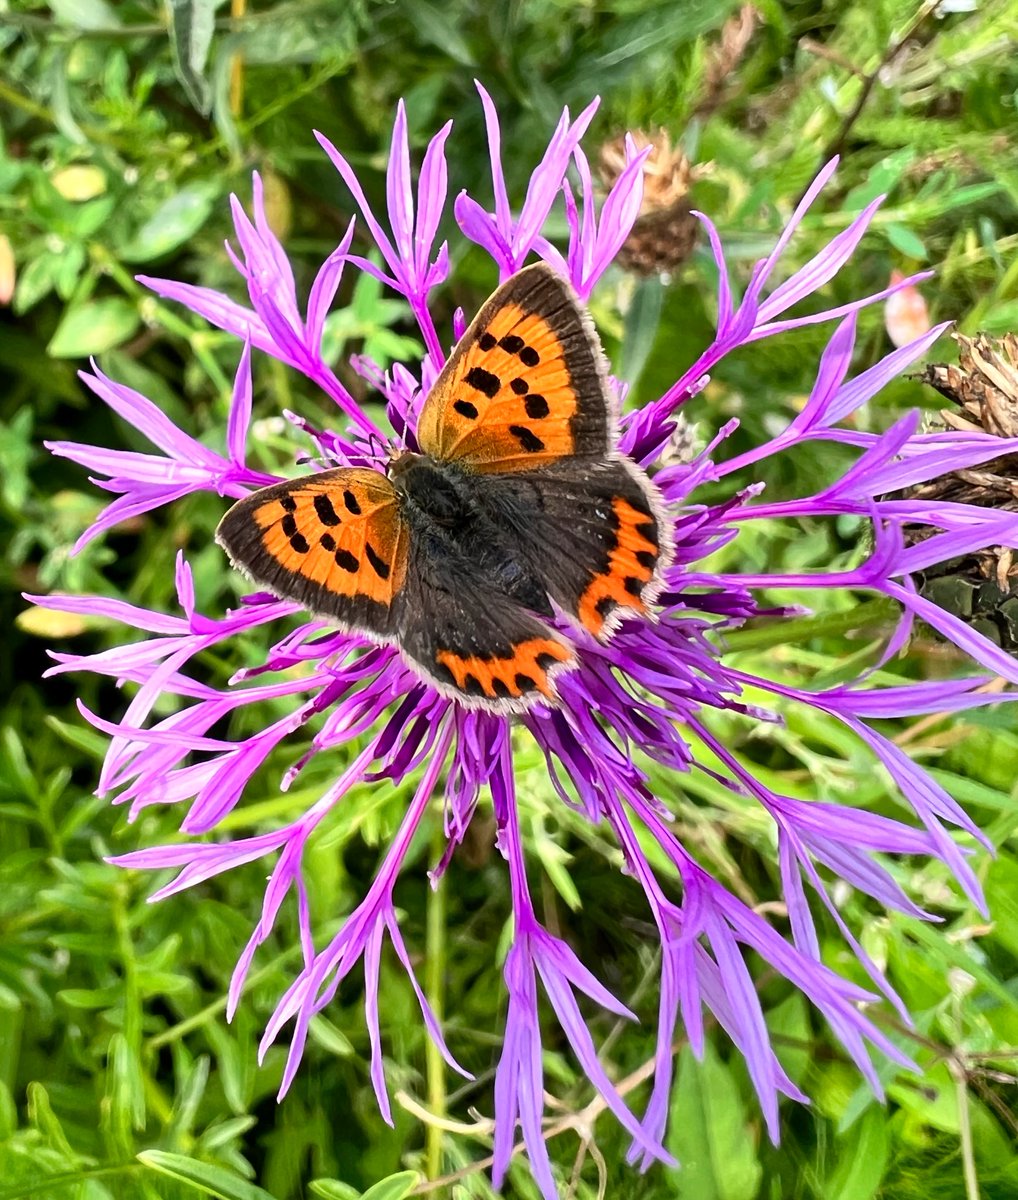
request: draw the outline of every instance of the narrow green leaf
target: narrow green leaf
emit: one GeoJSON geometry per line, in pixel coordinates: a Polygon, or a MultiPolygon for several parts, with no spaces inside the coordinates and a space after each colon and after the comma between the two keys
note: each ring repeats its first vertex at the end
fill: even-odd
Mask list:
{"type": "Polygon", "coordinates": [[[665,289],[659,277],[653,276],[638,282],[625,318],[625,332],[622,343],[620,376],[632,387],[636,386],[647,362],[659,330],[665,289]]]}
{"type": "Polygon", "coordinates": [[[757,1157],[756,1148],[738,1088],[727,1067],[708,1042],[701,1064],[687,1047],[683,1050],[679,1062],[678,1084],[673,1097],[671,1131],[666,1146],[679,1160],[680,1168],[667,1171],[674,1184],[676,1200],[755,1200],[762,1177],[762,1169],[757,1157]]]}
{"type": "Polygon", "coordinates": [[[869,1200],[876,1195],[887,1165],[889,1138],[887,1114],[883,1109],[873,1108],[865,1114],[852,1131],[852,1135],[838,1146],[837,1164],[824,1193],[831,1200],[869,1200]]]}
{"type": "Polygon", "coordinates": [[[10,1090],[5,1082],[0,1081],[0,1141],[6,1142],[15,1132],[18,1126],[18,1115],[17,1108],[10,1090]]]}
{"type": "Polygon", "coordinates": [[[211,91],[205,71],[214,30],[216,0],[170,0],[171,25],[170,36],[176,72],[194,107],[205,116],[209,113],[211,104],[211,91]]]}
{"type": "Polygon", "coordinates": [[[116,29],[122,24],[114,6],[103,0],[49,0],[49,6],[59,22],[79,30],[116,29]]]}
{"type": "Polygon", "coordinates": [[[184,186],[159,205],[121,250],[121,257],[126,261],[132,262],[153,260],[171,252],[194,236],[203,226],[215,207],[219,194],[219,187],[212,180],[184,186]]]}
{"type": "Polygon", "coordinates": [[[322,1178],[316,1180],[312,1180],[309,1186],[310,1195],[325,1200],[359,1200],[360,1194],[353,1186],[334,1179],[322,1178]]]}
{"type": "Polygon", "coordinates": [[[60,323],[47,348],[49,355],[55,358],[85,357],[103,352],[123,343],[135,332],[140,324],[140,317],[135,305],[123,298],[110,297],[89,301],[68,311],[60,323]]]}
{"type": "Polygon", "coordinates": [[[886,230],[888,238],[894,248],[913,259],[925,261],[928,256],[924,245],[919,236],[906,226],[898,223],[887,224],[886,230]]]}
{"type": "Polygon", "coordinates": [[[202,1162],[188,1156],[159,1150],[146,1150],[137,1155],[138,1161],[165,1176],[194,1186],[199,1192],[216,1197],[220,1200],[277,1200],[269,1192],[222,1167],[202,1162]]]}
{"type": "Polygon", "coordinates": [[[108,739],[84,725],[78,726],[64,721],[51,714],[44,718],[45,724],[56,733],[58,737],[69,745],[96,761],[102,761],[108,747],[108,739]]]}
{"type": "Polygon", "coordinates": [[[146,1113],[143,1071],[135,1051],[123,1034],[118,1032],[110,1039],[107,1094],[112,1122],[122,1136],[126,1153],[130,1147],[129,1132],[144,1130],[146,1113]]]}
{"type": "Polygon", "coordinates": [[[392,1175],[372,1186],[362,1195],[361,1200],[403,1200],[420,1181],[420,1175],[415,1171],[404,1171],[392,1175]]]}
{"type": "Polygon", "coordinates": [[[51,1148],[57,1151],[72,1164],[77,1164],[78,1156],[73,1150],[64,1130],[52,1108],[47,1090],[38,1082],[28,1083],[27,1093],[29,1118],[51,1148]]]}

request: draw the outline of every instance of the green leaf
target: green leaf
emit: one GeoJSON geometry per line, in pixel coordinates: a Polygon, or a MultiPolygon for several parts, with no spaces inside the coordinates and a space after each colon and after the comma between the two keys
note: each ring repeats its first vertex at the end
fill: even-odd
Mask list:
{"type": "Polygon", "coordinates": [[[454,7],[432,5],[425,0],[417,0],[405,8],[406,16],[416,29],[422,40],[440,49],[441,53],[450,57],[462,66],[473,68],[477,66],[476,57],[461,33],[463,23],[454,7]]]}
{"type": "Polygon", "coordinates": [[[215,0],[170,0],[171,25],[170,36],[176,72],[194,107],[205,116],[211,108],[211,90],[205,72],[215,24],[215,0]]]}
{"type": "Polygon", "coordinates": [[[866,1113],[853,1129],[851,1135],[838,1145],[837,1164],[824,1193],[828,1200],[870,1200],[875,1195],[883,1177],[888,1158],[889,1140],[887,1113],[883,1109],[873,1108],[866,1113]]]}
{"type": "Polygon", "coordinates": [[[994,918],[996,939],[1013,954],[1018,953],[1018,863],[1011,855],[1004,853],[990,865],[986,885],[987,904],[994,918]]]}
{"type": "Polygon", "coordinates": [[[124,298],[109,297],[89,301],[68,311],[58,326],[47,348],[49,355],[55,358],[85,357],[103,352],[124,343],[140,326],[140,317],[135,305],[124,298]]]}
{"type": "Polygon", "coordinates": [[[114,7],[104,0],[49,0],[49,6],[59,22],[81,30],[114,29],[120,27],[121,23],[114,7]]]}
{"type": "Polygon", "coordinates": [[[269,1192],[222,1167],[202,1162],[188,1156],[159,1150],[146,1150],[137,1155],[138,1161],[165,1176],[194,1186],[199,1192],[225,1200],[277,1200],[269,1192]]]}
{"type": "Polygon", "coordinates": [[[361,1200],[403,1200],[420,1180],[420,1175],[415,1171],[405,1171],[391,1175],[385,1179],[378,1182],[363,1193],[361,1200]]]}
{"type": "Polygon", "coordinates": [[[679,1159],[680,1168],[667,1171],[675,1187],[675,1200],[755,1200],[762,1177],[762,1169],[757,1157],[755,1142],[736,1083],[727,1067],[708,1042],[702,1063],[697,1062],[688,1046],[682,1050],[679,1062],[678,1083],[673,1096],[671,1128],[666,1147],[679,1159]]]}
{"type": "Polygon", "coordinates": [[[910,229],[904,225],[897,223],[891,223],[886,228],[888,239],[894,248],[911,258],[925,261],[928,256],[922,240],[910,229]]]}
{"type": "Polygon", "coordinates": [[[625,332],[622,342],[622,351],[620,375],[632,388],[636,386],[650,355],[660,326],[664,294],[664,287],[659,277],[653,276],[638,282],[625,318],[625,332]]]}
{"type": "Polygon", "coordinates": [[[42,1136],[46,1144],[71,1163],[77,1164],[79,1156],[74,1152],[63,1128],[52,1108],[47,1090],[38,1082],[28,1083],[27,1092],[29,1119],[42,1136]]]}
{"type": "Polygon", "coordinates": [[[334,1179],[322,1178],[316,1180],[312,1180],[309,1186],[310,1194],[323,1200],[359,1200],[360,1194],[353,1186],[334,1179]]]}
{"type": "Polygon", "coordinates": [[[134,234],[120,252],[123,259],[130,262],[154,260],[171,252],[194,236],[206,222],[215,207],[219,194],[219,187],[213,180],[185,185],[161,204],[134,234]]]}
{"type": "Polygon", "coordinates": [[[62,270],[62,255],[45,252],[29,262],[19,273],[13,303],[13,309],[16,315],[22,315],[47,295],[55,287],[62,270]]]}

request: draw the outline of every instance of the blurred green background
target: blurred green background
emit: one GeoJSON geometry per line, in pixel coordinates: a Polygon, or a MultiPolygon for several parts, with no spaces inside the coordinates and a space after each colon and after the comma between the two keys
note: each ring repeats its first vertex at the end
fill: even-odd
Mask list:
{"type": "MultiPolygon", "coordinates": [[[[501,115],[510,194],[517,203],[562,107],[604,98],[586,145],[590,156],[625,129],[667,130],[694,167],[691,201],[716,219],[738,280],[770,245],[810,178],[835,151],[844,163],[789,250],[786,270],[805,261],[879,191],[890,196],[850,265],[822,293],[825,307],[885,286],[892,270],[938,269],[922,290],[931,318],[997,334],[1018,326],[1018,5],[1006,2],[917,4],[912,0],[765,0],[746,10],[723,0],[515,0],[380,0],[145,4],[102,0],[0,3],[0,508],[5,649],[0,669],[0,1199],[319,1198],[486,1197],[492,1077],[504,1013],[499,957],[505,946],[509,891],[484,810],[437,895],[426,886],[440,821],[416,844],[396,898],[454,1052],[479,1078],[463,1088],[429,1061],[406,978],[386,961],[382,1021],[397,1128],[384,1126],[371,1098],[358,977],[314,1024],[305,1064],[285,1104],[274,1103],[284,1052],[254,1063],[260,1027],[299,964],[293,911],[286,910],[230,1027],[223,1014],[227,978],[260,910],[265,862],[149,907],[153,878],[104,866],[101,856],[173,838],[174,816],[152,808],[134,825],[92,793],[105,741],[78,717],[75,698],[112,717],[125,703],[111,682],[67,676],[43,683],[47,646],[88,653],[127,639],[119,626],[26,609],[20,591],[99,591],[159,609],[172,606],[172,556],[183,547],[195,569],[199,606],[214,614],[241,592],[211,536],[224,505],[204,495],[119,528],[72,560],[68,549],[104,501],[78,468],[44,453],[44,437],[148,449],[75,379],[87,356],[159,403],[185,429],[219,447],[239,345],[136,285],[136,272],[184,279],[244,295],[224,252],[231,190],[247,201],[253,167],[266,177],[271,218],[304,288],[349,221],[352,201],[310,135],[318,127],[350,158],[379,208],[394,104],[405,96],[414,151],[450,116],[450,194],[491,195],[476,77],[493,93],[501,115]]],[[[921,1079],[887,1072],[890,1105],[878,1106],[798,994],[757,971],[779,1058],[815,1104],[784,1107],[781,1147],[768,1145],[743,1065],[715,1033],[701,1065],[680,1048],[669,1145],[686,1167],[638,1176],[623,1165],[625,1140],[609,1118],[597,1121],[594,1147],[574,1120],[592,1096],[554,1032],[547,1038],[546,1084],[559,1100],[549,1141],[569,1197],[612,1196],[693,1200],[1004,1200],[1018,1195],[1018,869],[1015,792],[1018,733],[1008,711],[891,729],[988,828],[1000,855],[978,860],[994,918],[986,925],[938,870],[903,862],[898,877],[944,921],[938,928],[881,914],[844,886],[837,901],[916,1014],[915,1035],[881,1018],[926,1070],[921,1079]]],[[[551,795],[542,763],[524,746],[518,759],[532,864],[541,866],[543,917],[644,1021],[632,1030],[592,1013],[607,1066],[639,1110],[646,1093],[630,1079],[652,1057],[657,967],[650,918],[605,832],[581,824],[551,795]]],[[[592,304],[615,367],[645,400],[665,388],[710,340],[715,274],[702,244],[663,277],[612,270],[592,304]]],[[[900,812],[888,784],[837,726],[791,712],[784,730],[715,721],[742,759],[783,790],[900,812]]],[[[702,437],[738,413],[742,446],[781,428],[809,388],[829,325],[749,347],[722,364],[692,413],[702,437]]],[[[701,778],[659,781],[691,849],[739,894],[783,921],[769,822],[701,778]]],[[[322,943],[363,894],[407,795],[365,787],[342,806],[306,858],[317,934],[322,943]]],[[[799,679],[848,675],[881,632],[822,623],[732,638],[738,661],[799,679]]],[[[349,271],[327,333],[343,379],[372,405],[344,360],[350,352],[413,360],[418,348],[406,309],[349,271]]],[[[729,569],[816,569],[859,557],[858,526],[820,522],[747,534],[725,553],[729,569]]],[[[255,462],[292,463],[293,445],[276,416],[283,406],[325,422],[335,413],[302,379],[260,356],[255,363],[255,462]]],[[[312,801],[343,764],[317,758],[297,789],[281,796],[277,780],[302,743],[275,755],[224,828],[234,836],[278,826],[312,801]]],[[[472,310],[495,281],[489,264],[454,238],[452,279],[439,304],[472,310]]],[[[774,494],[811,489],[840,465],[835,454],[768,464],[774,494]]],[[[903,379],[863,416],[872,429],[938,397],[903,379]]],[[[948,651],[918,639],[885,679],[957,670],[948,651]]],[[[856,370],[891,349],[880,306],[862,316],[856,370]]],[[[218,683],[260,654],[254,637],[200,663],[218,683]]],[[[859,971],[832,934],[827,961],[849,975],[859,971]]],[[[536,1197],[524,1168],[514,1167],[506,1195],[536,1197]]],[[[851,610],[857,598],[830,596],[820,614],[851,610]]]]}

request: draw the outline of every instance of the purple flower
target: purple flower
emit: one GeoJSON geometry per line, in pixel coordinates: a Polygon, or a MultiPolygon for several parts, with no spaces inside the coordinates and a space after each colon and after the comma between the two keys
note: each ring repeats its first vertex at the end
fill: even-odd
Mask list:
{"type": "MultiPolygon", "coordinates": [[[[851,377],[857,313],[894,288],[807,316],[785,315],[831,280],[860,243],[879,201],[871,204],[812,259],[775,286],[784,249],[835,168],[831,162],[810,188],[769,256],[754,266],[741,301],[735,297],[717,229],[701,215],[719,276],[717,336],[663,396],[623,418],[620,448],[653,471],[674,519],[672,561],[653,621],[629,620],[608,645],[582,641],[578,669],[560,678],[558,707],[537,706],[515,721],[540,749],[561,801],[611,829],[645,896],[663,948],[657,1050],[650,1100],[639,1118],[626,1106],[602,1067],[576,997],[631,1017],[562,940],[540,926],[530,899],[514,781],[509,719],[463,708],[426,685],[396,650],[307,617],[220,691],[192,674],[195,656],[234,635],[296,614],[296,605],[258,594],[217,619],[197,611],[189,569],[177,560],[178,615],[155,613],[101,597],[33,597],[51,608],[112,618],[147,635],[96,655],[57,655],[51,673],[90,670],[132,685],[132,699],[117,723],[81,711],[112,738],[98,787],[136,815],[149,804],[182,806],[182,833],[209,833],[240,801],[249,780],[271,752],[314,716],[322,717],[309,749],[281,778],[284,791],[318,753],[345,745],[350,764],[320,799],[295,822],[260,836],[211,843],[197,840],[136,851],[114,860],[124,866],[177,870],[156,900],[252,860],[275,855],[261,914],[230,983],[229,1013],[236,1011],[249,967],[292,888],[301,932],[304,964],[267,1025],[262,1052],[288,1029],[291,1045],[280,1094],[295,1077],[312,1017],[328,1005],[348,973],[363,960],[371,1077],[384,1119],[391,1121],[382,1062],[377,988],[383,944],[390,942],[417,995],[426,1028],[451,1066],[459,1071],[413,972],[394,909],[393,885],[432,797],[442,794],[448,850],[433,874],[440,875],[487,792],[509,870],[515,932],[504,967],[509,1012],[495,1083],[495,1183],[503,1179],[519,1125],[541,1193],[552,1200],[557,1186],[543,1136],[543,1080],[538,995],[543,991],[578,1062],[632,1139],[631,1158],[644,1166],[662,1159],[676,1028],[700,1051],[708,1012],[743,1054],[772,1139],[778,1137],[779,1095],[805,1100],[774,1055],[746,956],[750,950],[808,997],[876,1092],[881,1090],[873,1053],[910,1065],[870,1018],[865,1006],[883,997],[906,1020],[904,1005],[831,898],[821,867],[886,908],[931,920],[906,894],[888,858],[916,855],[943,861],[973,904],[985,907],[970,857],[989,844],[947,792],[870,722],[963,709],[1014,697],[980,690],[990,671],[1018,684],[1017,664],[979,634],[919,595],[911,577],[931,563],[991,545],[1018,546],[1016,517],[973,506],[885,498],[888,494],[1018,448],[978,433],[919,434],[911,414],[880,435],[845,429],[840,424],[929,348],[943,326],[851,377]],[[895,653],[918,615],[965,652],[984,674],[886,687],[874,668],[849,684],[810,690],[750,674],[726,662],[719,636],[750,618],[781,622],[800,613],[804,590],[865,590],[898,602],[902,618],[886,653],[895,653]],[[726,458],[731,421],[692,462],[662,461],[680,407],[692,401],[713,366],[736,348],[802,325],[837,320],[805,408],[768,443],[726,458]],[[822,801],[782,795],[762,783],[712,730],[710,714],[778,723],[791,704],[844,724],[891,777],[916,824],[822,801]],[[654,778],[702,772],[758,812],[773,831],[790,940],[711,876],[678,837],[666,799],[650,787],[654,778]],[[327,946],[314,943],[301,858],[319,824],[357,783],[413,784],[413,798],[366,896],[327,946]],[[702,561],[737,537],[746,523],[848,513],[873,525],[873,551],[855,568],[809,574],[720,574],[702,561]],[[821,440],[856,449],[855,464],[814,495],[766,504],[758,483],[716,499],[727,476],[772,455],[821,440]],[[873,986],[851,984],[823,963],[814,914],[818,905],[828,913],[873,986]],[[209,734],[227,713],[289,699],[287,714],[237,742],[209,734]],[[902,529],[927,525],[931,536],[908,548],[902,529]],[[784,608],[760,597],[760,589],[792,591],[784,608]],[[155,716],[158,698],[175,697],[170,716],[155,716]]],[[[291,416],[329,465],[376,465],[385,447],[413,447],[417,411],[463,323],[440,329],[431,315],[430,294],[448,277],[449,248],[433,246],[446,208],[448,123],[430,142],[414,186],[403,104],[397,111],[387,178],[387,221],[371,211],[351,166],[325,137],[317,136],[357,202],[384,265],[350,253],[352,228],[319,270],[302,313],[284,250],[269,228],[256,175],[252,219],[233,201],[239,254],[231,251],[251,306],[191,284],[146,280],[162,296],[180,302],[245,342],[222,457],[175,427],[149,400],[97,372],[84,381],[163,453],[152,456],[58,442],[50,448],[107,477],[101,485],[119,494],[78,546],[117,522],[200,489],[235,498],[274,480],[245,467],[252,346],[303,373],[338,405],[336,431],[291,416]],[[392,435],[377,430],[320,356],[324,320],[345,267],[374,274],[408,302],[427,348],[423,362],[384,370],[362,359],[354,365],[385,398],[392,435]]],[[[480,88],[491,154],[494,208],[462,192],[452,207],[460,232],[489,252],[503,280],[535,253],[566,274],[581,297],[590,295],[640,211],[642,157],[631,144],[628,165],[599,209],[581,141],[595,104],[573,121],[565,111],[516,213],[505,188],[496,108],[480,88]],[[563,253],[542,232],[561,194],[570,237],[563,253]]]]}

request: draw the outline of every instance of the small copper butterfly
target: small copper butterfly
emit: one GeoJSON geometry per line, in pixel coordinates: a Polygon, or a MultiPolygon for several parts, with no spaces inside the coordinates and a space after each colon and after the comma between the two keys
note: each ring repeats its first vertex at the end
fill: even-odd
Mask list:
{"type": "Polygon", "coordinates": [[[604,643],[624,617],[645,614],[661,587],[670,541],[662,495],[644,472],[616,449],[618,424],[607,386],[606,362],[592,323],[567,282],[544,263],[518,271],[493,293],[459,341],[421,409],[416,439],[422,453],[402,452],[391,459],[385,473],[365,468],[336,468],[264,488],[235,504],[218,525],[217,538],[237,568],[258,583],[349,630],[398,646],[408,663],[436,690],[469,706],[507,714],[557,700],[555,677],[577,665],[575,646],[546,621],[559,611],[604,643]]]}

